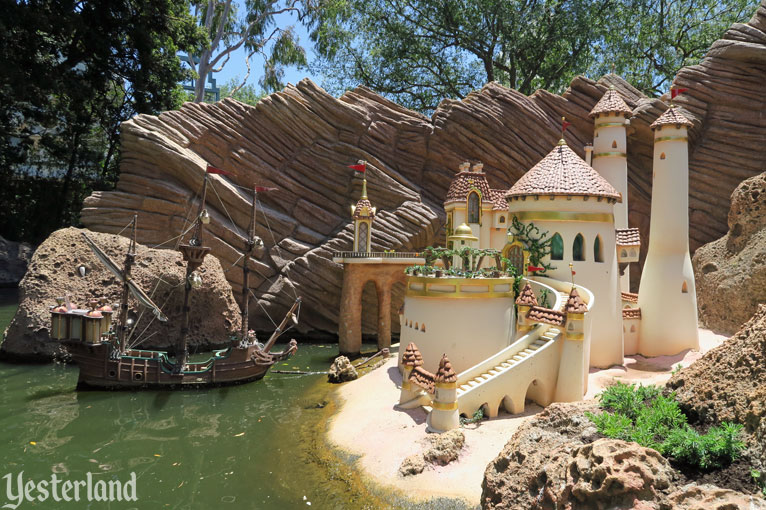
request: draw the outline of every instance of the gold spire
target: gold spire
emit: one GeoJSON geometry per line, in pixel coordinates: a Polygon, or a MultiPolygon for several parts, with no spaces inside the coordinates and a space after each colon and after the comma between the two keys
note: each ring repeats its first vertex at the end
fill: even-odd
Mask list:
{"type": "Polygon", "coordinates": [[[561,138],[558,142],[557,145],[560,146],[567,145],[565,140],[563,139],[565,138],[561,138]]]}
{"type": "Polygon", "coordinates": [[[364,177],[363,180],[363,186],[361,199],[367,199],[367,186],[366,177],[364,177]]]}

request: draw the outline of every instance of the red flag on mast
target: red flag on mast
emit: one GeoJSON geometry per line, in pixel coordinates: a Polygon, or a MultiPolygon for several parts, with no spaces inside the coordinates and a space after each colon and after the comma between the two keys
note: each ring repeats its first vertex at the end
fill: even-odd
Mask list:
{"type": "Polygon", "coordinates": [[[267,187],[257,186],[254,188],[256,192],[261,193],[259,192],[277,191],[278,189],[279,188],[271,187],[267,187]]]}
{"type": "Polygon", "coordinates": [[[225,171],[221,169],[212,166],[208,164],[206,168],[206,172],[211,174],[228,175],[230,176],[235,175],[231,172],[225,171]]]}
{"type": "Polygon", "coordinates": [[[363,163],[354,165],[349,165],[348,168],[350,168],[356,171],[364,173],[366,172],[366,162],[363,163]]]}
{"type": "Polygon", "coordinates": [[[679,95],[688,91],[688,89],[686,88],[671,88],[671,99],[674,99],[679,95]]]}
{"type": "Polygon", "coordinates": [[[565,117],[562,117],[562,132],[563,134],[570,125],[571,127],[571,123],[565,120],[565,117]]]}

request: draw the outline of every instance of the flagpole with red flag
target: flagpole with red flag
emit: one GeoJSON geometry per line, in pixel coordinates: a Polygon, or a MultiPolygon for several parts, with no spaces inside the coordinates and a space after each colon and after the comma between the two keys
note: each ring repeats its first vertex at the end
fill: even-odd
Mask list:
{"type": "Polygon", "coordinates": [[[220,169],[209,164],[208,164],[206,168],[206,173],[213,174],[232,176],[235,175],[234,173],[220,169]]]}
{"type": "Polygon", "coordinates": [[[367,199],[366,175],[366,168],[367,162],[364,160],[358,160],[357,164],[347,166],[357,172],[361,172],[364,176],[363,181],[362,199],[367,199]]]}

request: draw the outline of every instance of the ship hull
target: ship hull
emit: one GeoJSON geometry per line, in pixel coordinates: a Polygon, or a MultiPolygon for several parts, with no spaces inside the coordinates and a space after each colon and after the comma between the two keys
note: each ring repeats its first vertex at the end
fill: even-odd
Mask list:
{"type": "Polygon", "coordinates": [[[273,364],[290,356],[295,350],[294,343],[283,353],[263,353],[255,346],[216,351],[210,359],[205,362],[188,364],[188,369],[180,373],[175,373],[173,364],[168,360],[167,354],[161,351],[128,350],[124,356],[114,356],[112,345],[107,342],[96,344],[88,344],[81,342],[66,342],[67,349],[79,368],[78,389],[166,389],[193,388],[240,384],[259,380],[264,377],[273,364]]]}

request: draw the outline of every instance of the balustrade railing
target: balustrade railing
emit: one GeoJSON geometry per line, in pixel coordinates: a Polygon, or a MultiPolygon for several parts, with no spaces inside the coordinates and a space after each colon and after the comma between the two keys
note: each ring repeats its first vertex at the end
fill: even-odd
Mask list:
{"type": "Polygon", "coordinates": [[[424,258],[420,252],[335,252],[333,256],[335,258],[345,258],[349,259],[360,258],[376,258],[399,259],[424,258]]]}

